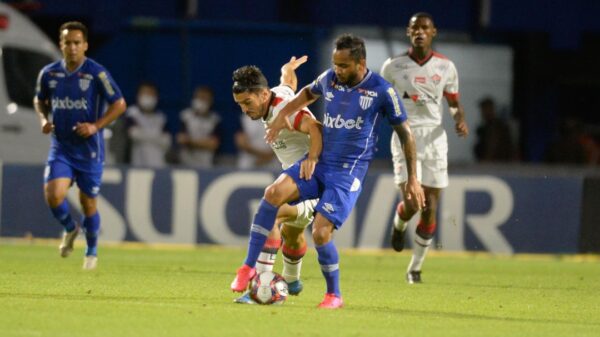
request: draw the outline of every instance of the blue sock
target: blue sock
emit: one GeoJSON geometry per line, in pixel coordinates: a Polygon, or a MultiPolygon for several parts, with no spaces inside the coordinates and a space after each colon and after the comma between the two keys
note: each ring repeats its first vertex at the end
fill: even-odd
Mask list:
{"type": "Polygon", "coordinates": [[[321,246],[317,246],[316,248],[318,255],[318,260],[321,267],[322,273],[325,278],[327,285],[327,293],[334,293],[336,296],[341,297],[341,293],[339,283],[339,258],[336,246],[335,246],[333,240],[321,246]]]}
{"type": "Polygon", "coordinates": [[[91,256],[89,255],[96,256],[97,254],[97,245],[98,235],[100,227],[100,217],[97,211],[95,214],[89,217],[84,217],[82,222],[85,230],[85,235],[87,244],[87,248],[85,254],[87,256],[91,256]]]}
{"type": "Polygon", "coordinates": [[[62,225],[67,232],[72,232],[76,227],[75,223],[72,219],[69,209],[69,205],[66,199],[59,205],[55,208],[50,208],[53,215],[62,225]]]}
{"type": "Polygon", "coordinates": [[[259,205],[258,211],[255,215],[250,231],[250,238],[248,246],[248,250],[246,259],[244,263],[250,267],[254,268],[259,255],[263,247],[270,232],[273,228],[278,208],[270,204],[263,199],[262,199],[259,205]]]}

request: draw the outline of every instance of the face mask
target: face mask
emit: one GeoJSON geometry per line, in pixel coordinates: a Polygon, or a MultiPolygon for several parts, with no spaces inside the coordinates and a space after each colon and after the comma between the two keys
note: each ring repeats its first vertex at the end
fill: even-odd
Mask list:
{"type": "Polygon", "coordinates": [[[204,113],[208,111],[209,107],[208,103],[204,100],[196,98],[192,100],[191,105],[194,110],[201,113],[204,113]]]}
{"type": "Polygon", "coordinates": [[[139,105],[142,110],[148,111],[152,111],[156,107],[157,101],[157,97],[156,97],[152,95],[142,94],[143,95],[139,95],[137,100],[139,105]]]}

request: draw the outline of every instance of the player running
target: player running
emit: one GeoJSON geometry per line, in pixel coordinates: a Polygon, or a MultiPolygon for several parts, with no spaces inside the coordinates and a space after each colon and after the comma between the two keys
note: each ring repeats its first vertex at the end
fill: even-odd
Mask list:
{"type": "Polygon", "coordinates": [[[95,269],[97,264],[97,244],[100,222],[96,199],[100,189],[104,158],[104,142],[102,129],[121,115],[126,110],[126,104],[118,87],[106,69],[99,64],[85,56],[88,46],[87,39],[88,34],[87,27],[79,22],[66,22],[60,28],[59,33],[61,50],[64,58],[46,66],[41,70],[37,82],[34,106],[40,118],[42,133],[52,134],[50,148],[44,175],[44,190],[46,200],[54,217],[61,223],[65,230],[59,249],[61,257],[67,257],[73,250],[74,241],[80,230],[80,225],[72,219],[68,203],[64,198],[74,180],[80,189],[79,196],[84,215],[81,224],[85,233],[87,245],[83,265],[83,269],[95,269]],[[105,101],[110,105],[105,111],[105,101]],[[52,120],[48,119],[51,112],[52,120]]]}
{"type": "MultiPolygon", "coordinates": [[[[250,231],[250,244],[248,250],[249,257],[258,254],[257,259],[246,261],[240,270],[245,275],[244,279],[236,278],[231,285],[231,289],[238,292],[246,290],[248,286],[248,279],[263,271],[272,270],[282,237],[284,237],[282,251],[284,258],[283,276],[288,284],[289,293],[296,296],[303,288],[300,276],[301,263],[307,247],[303,232],[313,220],[316,200],[306,200],[294,205],[286,204],[279,208],[271,230],[252,224],[250,231]],[[260,243],[251,239],[258,236],[267,238],[260,243]],[[282,223],[281,234],[277,225],[282,223]]],[[[307,56],[297,58],[293,56],[289,62],[282,66],[279,86],[269,89],[266,78],[257,66],[244,66],[234,71],[233,76],[234,83],[232,88],[234,100],[245,114],[253,120],[260,120],[266,128],[293,96],[297,87],[297,78],[294,70],[307,61],[307,56]]],[[[283,131],[271,145],[284,170],[298,161],[302,162],[302,176],[309,180],[322,147],[321,125],[308,109],[301,109],[288,116],[294,129],[283,131]]],[[[240,303],[254,303],[246,293],[234,301],[240,303]]],[[[283,179],[281,175],[276,181],[283,179]]]]}
{"type": "MultiPolygon", "coordinates": [[[[303,88],[280,112],[267,131],[267,141],[275,142],[281,130],[294,128],[289,116],[324,95],[326,110],[323,123],[323,149],[311,179],[305,180],[307,172],[302,162],[298,162],[286,170],[275,183],[267,189],[254,220],[257,235],[252,236],[250,244],[261,246],[272,226],[279,207],[287,202],[320,198],[315,208],[316,214],[313,224],[312,233],[318,255],[318,260],[327,285],[325,297],[318,307],[333,309],[343,307],[343,302],[339,282],[339,255],[332,239],[332,230],[341,228],[354,206],[362,188],[362,182],[375,152],[375,145],[381,119],[386,118],[400,137],[409,165],[408,199],[418,209],[423,203],[423,192],[416,178],[415,167],[415,146],[402,104],[395,91],[389,83],[366,67],[366,52],[363,39],[347,34],[336,39],[333,54],[333,67],[322,74],[311,84],[303,88]]],[[[238,281],[249,282],[248,274],[240,270],[237,275],[238,281]]],[[[247,263],[255,262],[257,254],[249,251],[247,263]]]]}
{"type": "MultiPolygon", "coordinates": [[[[415,243],[412,257],[407,270],[406,279],[409,284],[421,283],[421,269],[425,256],[432,241],[436,226],[436,215],[440,192],[448,185],[447,156],[448,147],[446,134],[442,124],[442,97],[446,98],[454,121],[456,133],[461,137],[466,137],[469,132],[463,108],[459,100],[459,90],[458,75],[454,64],[448,58],[432,50],[432,41],[437,33],[432,16],[426,13],[417,13],[410,18],[406,33],[411,42],[411,48],[405,54],[386,60],[382,67],[381,73],[384,78],[392,83],[401,96],[407,109],[409,122],[414,133],[417,147],[417,176],[423,186],[427,202],[426,207],[422,210],[419,223],[416,229],[415,243]]],[[[412,205],[400,201],[395,214],[392,232],[392,248],[400,252],[404,246],[404,237],[408,222],[419,210],[412,205]]],[[[402,194],[406,197],[407,163],[400,149],[399,139],[393,134],[391,146],[394,166],[394,180],[402,194]]]]}

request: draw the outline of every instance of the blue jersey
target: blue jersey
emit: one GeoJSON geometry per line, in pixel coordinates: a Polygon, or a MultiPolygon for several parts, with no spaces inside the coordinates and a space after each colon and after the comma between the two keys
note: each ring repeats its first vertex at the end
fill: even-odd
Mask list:
{"type": "Polygon", "coordinates": [[[106,102],[111,104],[123,97],[121,92],[111,76],[105,68],[91,59],[86,58],[80,67],[72,72],[67,72],[64,60],[55,62],[43,68],[38,77],[36,89],[36,96],[40,102],[49,101],[52,120],[55,127],[51,142],[51,147],[48,160],[53,160],[60,155],[76,168],[87,170],[101,167],[104,161],[104,142],[102,130],[87,138],[80,137],[74,130],[77,123],[94,123],[104,115],[106,102]]]}
{"type": "Polygon", "coordinates": [[[355,168],[359,168],[361,173],[365,173],[369,163],[374,156],[381,119],[386,118],[391,125],[398,125],[405,121],[407,117],[404,107],[395,90],[387,81],[377,74],[369,70],[362,81],[353,87],[349,87],[338,82],[334,71],[330,69],[321,74],[309,87],[314,94],[324,96],[326,110],[323,119],[323,148],[321,156],[321,160],[326,164],[347,169],[354,175],[355,168]]]}

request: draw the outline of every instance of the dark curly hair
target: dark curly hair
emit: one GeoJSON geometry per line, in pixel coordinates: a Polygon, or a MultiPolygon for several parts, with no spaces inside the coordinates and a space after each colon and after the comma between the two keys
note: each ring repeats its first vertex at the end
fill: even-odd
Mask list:
{"type": "Polygon", "coordinates": [[[363,59],[366,59],[366,50],[364,42],[362,38],[355,36],[351,34],[343,34],[337,38],[334,44],[336,50],[341,50],[348,49],[352,58],[356,63],[363,59]]]}
{"type": "Polygon", "coordinates": [[[232,77],[233,83],[232,89],[233,93],[237,94],[248,91],[251,92],[257,92],[262,89],[269,88],[268,82],[266,78],[262,72],[258,67],[253,65],[244,66],[235,70],[232,77]]]}

